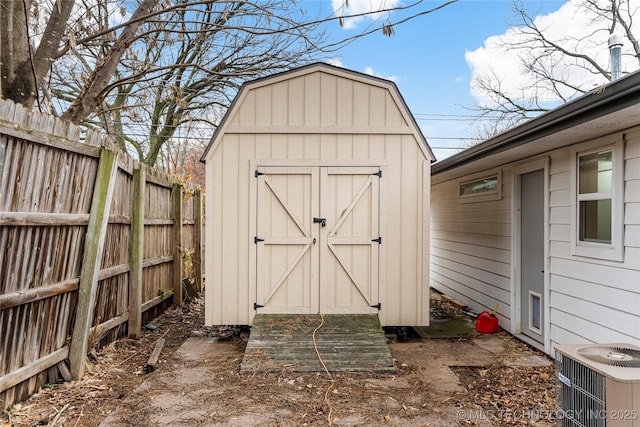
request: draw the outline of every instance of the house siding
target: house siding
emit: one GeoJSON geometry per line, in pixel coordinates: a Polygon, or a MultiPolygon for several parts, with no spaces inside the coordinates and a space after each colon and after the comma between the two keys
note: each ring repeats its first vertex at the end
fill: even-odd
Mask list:
{"type": "Polygon", "coordinates": [[[510,291],[511,275],[510,271],[511,249],[511,177],[503,172],[502,181],[502,196],[501,200],[472,203],[460,203],[458,199],[458,180],[452,180],[432,186],[431,207],[432,220],[431,225],[431,282],[433,287],[466,303],[472,310],[479,311],[494,308],[498,303],[498,314],[502,327],[510,328],[510,291]]]}
{"type": "MultiPolygon", "coordinates": [[[[618,135],[625,138],[624,155],[624,260],[620,262],[571,255],[571,227],[575,226],[571,212],[571,148],[558,149],[545,154],[549,160],[548,177],[548,255],[549,323],[547,351],[550,355],[557,344],[621,342],[640,345],[640,237],[640,128],[633,128],[618,135]]],[[[516,322],[512,321],[510,303],[514,287],[512,259],[512,201],[515,164],[518,168],[539,161],[540,157],[500,165],[503,179],[502,200],[463,204],[457,201],[458,179],[452,179],[432,185],[432,241],[431,270],[433,287],[460,300],[476,311],[489,308],[498,302],[501,327],[516,334],[516,322]]],[[[575,145],[579,150],[581,145],[592,144],[594,140],[575,145]]]]}
{"type": "Polygon", "coordinates": [[[550,311],[551,319],[550,332],[551,348],[558,344],[575,343],[621,342],[640,345],[640,248],[638,236],[638,224],[640,220],[640,192],[636,191],[640,183],[640,129],[633,129],[624,133],[625,142],[624,153],[624,211],[624,262],[617,262],[571,255],[570,230],[571,226],[570,188],[571,155],[569,149],[553,153],[550,175],[550,285],[550,311]]]}

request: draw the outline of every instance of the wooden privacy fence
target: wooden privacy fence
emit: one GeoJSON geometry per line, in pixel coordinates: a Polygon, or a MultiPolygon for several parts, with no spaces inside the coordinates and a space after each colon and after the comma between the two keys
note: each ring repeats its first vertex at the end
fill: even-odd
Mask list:
{"type": "Polygon", "coordinates": [[[66,379],[83,377],[87,350],[126,334],[133,338],[139,337],[142,325],[170,303],[182,304],[183,278],[188,277],[198,290],[202,290],[202,192],[180,184],[178,180],[135,162],[124,154],[105,136],[90,131],[81,143],[79,128],[48,115],[31,113],[10,102],[0,102],[0,406],[4,409],[34,393],[37,389],[62,377],[66,379]]]}

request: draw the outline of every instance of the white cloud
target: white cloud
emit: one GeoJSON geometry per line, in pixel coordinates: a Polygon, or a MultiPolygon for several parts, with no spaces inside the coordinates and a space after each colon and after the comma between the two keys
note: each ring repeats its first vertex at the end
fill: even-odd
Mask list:
{"type": "Polygon", "coordinates": [[[363,20],[378,20],[382,14],[380,13],[374,13],[381,10],[390,9],[396,7],[400,4],[400,0],[332,0],[333,9],[336,16],[346,16],[357,15],[365,13],[371,13],[367,15],[344,18],[343,29],[353,29],[363,20]]]}
{"type": "MultiPolygon", "coordinates": [[[[483,47],[465,53],[466,60],[472,70],[471,93],[481,105],[489,102],[485,93],[479,90],[474,84],[477,78],[494,74],[500,79],[501,85],[500,89],[508,96],[517,99],[530,98],[533,89],[524,89],[522,87],[535,86],[533,78],[525,75],[521,62],[521,57],[526,51],[515,49],[506,49],[500,45],[516,43],[525,39],[520,28],[511,27],[502,34],[493,36],[485,40],[483,47]]],[[[596,59],[602,68],[609,69],[609,53],[607,43],[608,36],[607,25],[594,23],[594,16],[579,6],[584,0],[568,0],[558,11],[545,15],[536,16],[534,23],[537,27],[543,29],[546,38],[563,43],[572,43],[572,40],[580,40],[582,52],[596,59]]],[[[591,88],[603,83],[605,78],[587,72],[570,59],[564,58],[554,71],[554,76],[584,88],[591,88]]],[[[555,102],[560,100],[548,90],[537,94],[542,101],[555,102]]],[[[632,68],[636,64],[623,61],[623,70],[632,68]]],[[[631,48],[628,40],[623,48],[623,52],[631,48]]],[[[565,96],[575,95],[567,90],[565,96]]],[[[536,53],[539,58],[540,49],[536,53]]],[[[633,4],[638,0],[632,0],[633,4]]]]}
{"type": "Polygon", "coordinates": [[[399,81],[399,77],[395,76],[386,76],[379,73],[375,71],[372,67],[368,66],[364,69],[363,73],[368,75],[381,78],[392,81],[397,83],[399,81]]]}

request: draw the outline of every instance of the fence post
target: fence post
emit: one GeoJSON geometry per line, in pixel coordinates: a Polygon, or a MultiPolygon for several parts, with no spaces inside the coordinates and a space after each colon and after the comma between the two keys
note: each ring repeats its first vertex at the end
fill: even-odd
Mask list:
{"type": "Polygon", "coordinates": [[[182,305],[182,280],[184,275],[183,256],[183,243],[182,239],[183,217],[183,189],[181,184],[177,183],[173,185],[174,219],[174,230],[173,273],[172,281],[173,299],[173,303],[177,305],[182,305]]]}
{"type": "Polygon", "coordinates": [[[202,292],[203,288],[202,283],[203,274],[202,263],[202,221],[203,217],[202,202],[202,191],[198,188],[195,192],[194,208],[195,212],[194,249],[193,263],[195,272],[195,285],[198,292],[202,292]]]}
{"type": "Polygon", "coordinates": [[[128,334],[129,338],[136,339],[140,338],[142,323],[142,301],[144,245],[145,190],[146,178],[145,170],[143,165],[139,165],[139,167],[133,170],[133,206],[131,228],[130,265],[129,287],[128,320],[128,334]]]}
{"type": "Polygon", "coordinates": [[[102,258],[110,208],[116,179],[118,153],[102,148],[100,154],[99,162],[91,205],[91,211],[85,237],[75,320],[69,353],[70,369],[73,378],[77,380],[82,378],[84,373],[90,330],[93,319],[99,274],[102,258]]]}

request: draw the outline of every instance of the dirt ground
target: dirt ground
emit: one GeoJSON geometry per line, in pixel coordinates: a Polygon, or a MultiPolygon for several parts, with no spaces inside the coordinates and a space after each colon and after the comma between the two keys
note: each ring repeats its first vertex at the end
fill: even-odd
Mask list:
{"type": "MultiPolygon", "coordinates": [[[[0,427],[19,426],[99,426],[103,427],[176,425],[231,426],[267,425],[278,426],[413,425],[417,426],[478,425],[522,425],[553,426],[555,406],[553,366],[546,357],[505,333],[453,339],[409,339],[389,344],[398,372],[393,375],[298,373],[285,369],[264,374],[242,375],[238,373],[246,338],[237,327],[213,328],[203,326],[203,308],[201,299],[182,307],[174,307],[152,322],[156,329],[147,331],[139,342],[123,339],[97,350],[97,360],[88,362],[87,374],[83,380],[47,386],[27,400],[4,412],[0,418],[0,427]],[[166,340],[157,371],[146,374],[145,365],[156,343],[161,337],[166,340]]],[[[436,299],[432,301],[432,313],[439,319],[456,313],[456,308],[436,299]]]]}

